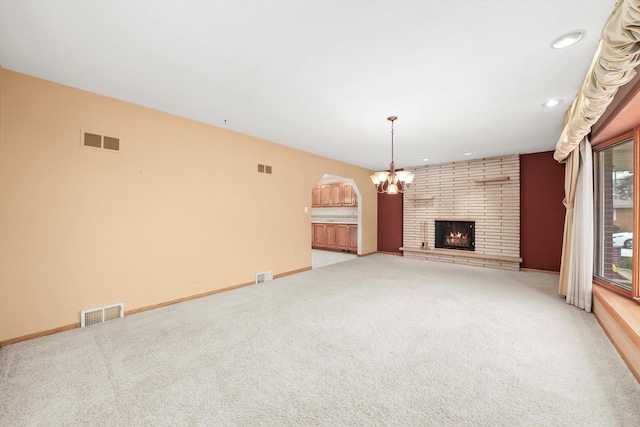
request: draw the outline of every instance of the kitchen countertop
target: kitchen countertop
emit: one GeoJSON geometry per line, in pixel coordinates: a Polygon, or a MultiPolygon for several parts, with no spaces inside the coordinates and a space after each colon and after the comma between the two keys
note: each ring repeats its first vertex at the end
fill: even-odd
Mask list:
{"type": "Polygon", "coordinates": [[[343,218],[330,219],[326,218],[319,218],[315,219],[312,219],[312,224],[316,224],[318,223],[325,224],[323,223],[332,224],[340,224],[357,225],[357,219],[343,218]]]}

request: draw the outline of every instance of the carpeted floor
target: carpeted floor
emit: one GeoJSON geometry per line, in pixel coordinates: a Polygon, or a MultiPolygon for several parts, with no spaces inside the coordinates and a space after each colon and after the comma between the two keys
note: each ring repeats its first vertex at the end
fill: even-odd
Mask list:
{"type": "Polygon", "coordinates": [[[374,255],[336,264],[256,285],[18,344],[0,349],[0,426],[44,425],[176,425],[413,426],[640,426],[640,387],[591,314],[571,307],[556,295],[557,275],[514,272],[412,260],[390,255],[374,255]]]}

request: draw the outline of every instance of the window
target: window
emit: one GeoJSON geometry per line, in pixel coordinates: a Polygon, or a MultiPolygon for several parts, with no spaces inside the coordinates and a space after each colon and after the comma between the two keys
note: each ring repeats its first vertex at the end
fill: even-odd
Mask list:
{"type": "Polygon", "coordinates": [[[603,282],[629,292],[633,291],[634,277],[634,199],[634,141],[630,134],[620,139],[604,144],[600,144],[595,151],[594,163],[595,171],[596,243],[594,275],[603,282]]]}

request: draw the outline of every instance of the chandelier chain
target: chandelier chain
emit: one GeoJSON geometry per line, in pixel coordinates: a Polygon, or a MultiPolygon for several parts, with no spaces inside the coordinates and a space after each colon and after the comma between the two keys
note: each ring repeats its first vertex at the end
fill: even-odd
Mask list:
{"type": "Polygon", "coordinates": [[[391,160],[393,163],[394,159],[394,120],[391,120],[391,132],[392,150],[392,155],[391,160]]]}

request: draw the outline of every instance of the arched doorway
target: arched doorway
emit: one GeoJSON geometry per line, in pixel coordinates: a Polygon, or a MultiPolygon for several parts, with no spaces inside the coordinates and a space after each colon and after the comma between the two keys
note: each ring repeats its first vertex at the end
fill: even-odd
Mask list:
{"type": "Polygon", "coordinates": [[[316,183],[312,190],[311,230],[312,236],[312,268],[354,259],[360,252],[362,237],[361,219],[362,215],[361,195],[353,179],[336,175],[326,174],[316,183]]]}

